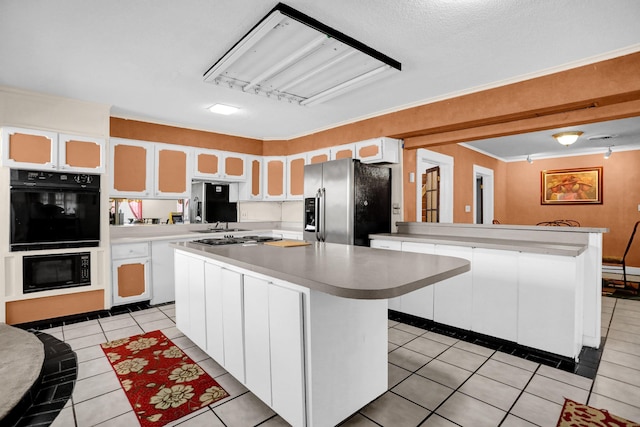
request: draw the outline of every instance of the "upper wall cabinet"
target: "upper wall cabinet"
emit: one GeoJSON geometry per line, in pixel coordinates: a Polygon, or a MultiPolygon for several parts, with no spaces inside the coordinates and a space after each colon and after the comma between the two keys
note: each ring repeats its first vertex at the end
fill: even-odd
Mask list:
{"type": "Polygon", "coordinates": [[[355,150],[356,158],[365,163],[399,163],[399,158],[400,146],[401,140],[385,137],[380,137],[355,143],[355,150]]]}
{"type": "Polygon", "coordinates": [[[36,130],[4,127],[1,134],[2,144],[2,165],[8,167],[26,169],[71,171],[75,172],[98,173],[103,173],[105,169],[104,153],[105,149],[105,140],[96,138],[63,134],[36,130]]]}
{"type": "Polygon", "coordinates": [[[322,163],[330,160],[330,149],[323,149],[321,150],[317,150],[310,152],[306,153],[308,164],[313,164],[322,163]]]}
{"type": "Polygon", "coordinates": [[[140,198],[185,198],[190,196],[190,161],[189,150],[180,146],[165,144],[158,144],[147,142],[113,138],[111,142],[111,163],[113,170],[111,175],[112,183],[109,194],[113,197],[140,198]]]}
{"type": "Polygon", "coordinates": [[[287,158],[284,156],[268,156],[263,158],[263,163],[264,177],[263,181],[264,185],[263,190],[263,200],[284,200],[286,197],[285,185],[286,187],[286,175],[287,158]]]}
{"type": "Polygon", "coordinates": [[[117,197],[140,198],[153,197],[154,166],[154,148],[153,144],[146,142],[112,138],[110,151],[111,157],[110,162],[112,169],[111,177],[110,196],[117,197]]]}
{"type": "Polygon", "coordinates": [[[287,193],[286,198],[291,200],[300,199],[303,197],[304,191],[304,167],[307,162],[307,155],[304,153],[287,156],[287,193]]]}
{"type": "Polygon", "coordinates": [[[183,148],[179,146],[163,144],[155,144],[155,164],[154,197],[165,198],[186,198],[190,197],[191,177],[189,156],[190,150],[183,148]]]}
{"type": "Polygon", "coordinates": [[[198,149],[194,151],[195,163],[195,167],[192,175],[197,178],[236,181],[242,181],[246,179],[247,175],[246,155],[243,154],[204,149],[198,149]]]}
{"type": "Polygon", "coordinates": [[[355,153],[355,144],[348,144],[332,147],[330,149],[330,160],[337,160],[345,158],[356,158],[355,153]]]}
{"type": "Polygon", "coordinates": [[[247,169],[245,181],[239,183],[239,199],[243,201],[262,200],[263,196],[263,175],[262,177],[263,161],[262,156],[246,155],[246,163],[247,169]]]}

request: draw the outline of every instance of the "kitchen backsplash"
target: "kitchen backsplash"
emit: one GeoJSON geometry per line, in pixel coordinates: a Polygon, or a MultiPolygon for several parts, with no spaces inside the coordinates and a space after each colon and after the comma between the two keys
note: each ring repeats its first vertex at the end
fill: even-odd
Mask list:
{"type": "Polygon", "coordinates": [[[303,210],[303,201],[270,202],[261,201],[257,202],[238,202],[239,222],[262,221],[302,222],[303,210]]]}

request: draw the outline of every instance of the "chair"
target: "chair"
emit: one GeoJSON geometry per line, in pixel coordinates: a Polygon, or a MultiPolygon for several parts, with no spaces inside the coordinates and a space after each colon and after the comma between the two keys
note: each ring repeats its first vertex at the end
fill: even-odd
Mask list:
{"type": "Polygon", "coordinates": [[[492,222],[492,224],[500,224],[499,220],[494,219],[492,222]]]}
{"type": "Polygon", "coordinates": [[[603,264],[608,264],[621,265],[623,273],[624,288],[626,289],[627,287],[626,268],[625,259],[630,249],[635,235],[639,225],[640,221],[637,221],[635,224],[627,245],[622,257],[612,256],[603,256],[602,261],[603,264]]]}
{"type": "Polygon", "coordinates": [[[562,219],[558,220],[546,221],[538,223],[535,225],[542,226],[562,226],[579,227],[580,225],[579,221],[573,220],[563,220],[562,219]]]}

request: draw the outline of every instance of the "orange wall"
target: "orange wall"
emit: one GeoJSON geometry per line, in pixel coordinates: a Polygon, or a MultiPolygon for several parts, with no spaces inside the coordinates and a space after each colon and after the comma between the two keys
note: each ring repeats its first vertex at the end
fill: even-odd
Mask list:
{"type": "MultiPolygon", "coordinates": [[[[542,221],[557,219],[575,219],[584,227],[605,227],[611,230],[603,236],[603,254],[622,256],[627,243],[634,223],[640,220],[638,206],[640,199],[640,150],[614,153],[609,159],[604,159],[602,154],[559,158],[543,160],[535,160],[532,165],[525,162],[512,162],[507,164],[506,197],[507,208],[503,217],[496,217],[504,223],[515,224],[535,224],[542,221]],[[603,203],[599,205],[540,205],[540,175],[542,170],[548,170],[603,166],[603,203]]],[[[640,236],[638,238],[627,259],[627,265],[640,266],[640,236]]]]}
{"type": "Polygon", "coordinates": [[[263,155],[263,142],[260,140],[191,129],[170,126],[119,118],[110,117],[110,136],[115,137],[145,141],[169,143],[179,145],[213,149],[257,155],[263,155]]]}

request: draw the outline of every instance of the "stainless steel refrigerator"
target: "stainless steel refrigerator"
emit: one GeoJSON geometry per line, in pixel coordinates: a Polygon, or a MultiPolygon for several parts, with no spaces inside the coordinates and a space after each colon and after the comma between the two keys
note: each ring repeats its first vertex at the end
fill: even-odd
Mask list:
{"type": "Polygon", "coordinates": [[[367,164],[351,159],[341,159],[322,163],[307,165],[304,168],[304,240],[369,246],[369,234],[391,232],[391,169],[387,167],[367,164]]]}

